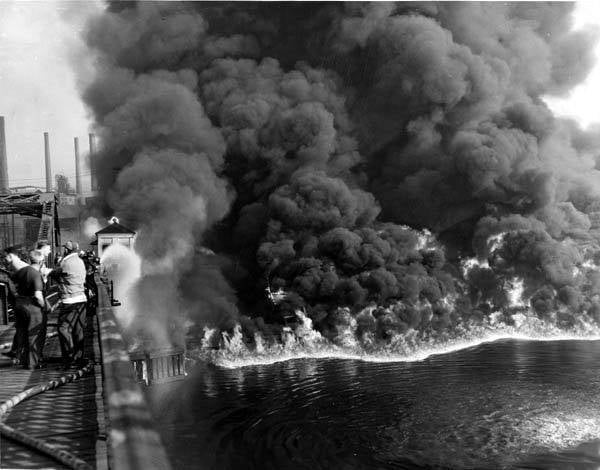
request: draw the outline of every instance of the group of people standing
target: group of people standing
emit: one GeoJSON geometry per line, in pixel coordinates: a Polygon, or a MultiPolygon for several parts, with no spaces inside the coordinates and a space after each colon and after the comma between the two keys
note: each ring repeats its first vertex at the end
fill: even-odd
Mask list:
{"type": "Polygon", "coordinates": [[[64,368],[83,365],[85,361],[84,354],[84,334],[89,296],[86,290],[86,275],[89,271],[79,254],[77,243],[69,241],[63,245],[63,256],[57,260],[55,268],[50,269],[46,262],[51,251],[50,246],[41,242],[35,249],[30,251],[27,257],[29,262],[25,261],[26,255],[13,247],[5,249],[4,259],[10,279],[9,297],[12,301],[15,319],[15,334],[11,350],[4,354],[11,357],[24,368],[32,369],[43,366],[43,349],[46,337],[47,318],[51,308],[48,298],[50,293],[50,286],[57,286],[60,299],[57,308],[57,328],[64,368]]]}

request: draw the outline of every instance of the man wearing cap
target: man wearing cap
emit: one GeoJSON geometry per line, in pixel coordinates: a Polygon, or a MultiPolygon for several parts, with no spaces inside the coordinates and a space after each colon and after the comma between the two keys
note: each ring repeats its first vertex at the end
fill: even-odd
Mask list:
{"type": "Polygon", "coordinates": [[[87,300],[84,287],[86,270],[83,260],[78,255],[78,244],[69,240],[63,245],[64,255],[58,268],[52,270],[49,275],[58,282],[61,298],[61,302],[58,308],[58,332],[63,360],[68,368],[71,364],[83,365],[84,343],[84,331],[86,319],[86,304],[87,300]]]}

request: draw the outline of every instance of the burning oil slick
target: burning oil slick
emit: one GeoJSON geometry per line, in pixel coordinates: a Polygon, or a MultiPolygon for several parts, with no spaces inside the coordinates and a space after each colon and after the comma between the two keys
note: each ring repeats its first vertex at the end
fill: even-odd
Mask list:
{"type": "Polygon", "coordinates": [[[302,4],[196,3],[111,3],[104,13],[90,22],[85,38],[97,58],[96,74],[82,93],[94,115],[103,146],[95,161],[108,208],[139,231],[136,248],[142,259],[141,276],[135,287],[144,311],[156,311],[157,331],[174,320],[180,327],[171,342],[205,335],[204,345],[260,351],[274,337],[271,349],[297,343],[323,342],[355,351],[398,351],[496,334],[595,334],[600,314],[600,273],[597,268],[600,216],[599,132],[581,130],[574,122],[554,117],[541,97],[564,93],[584,79],[593,61],[594,31],[572,31],[571,3],[447,3],[302,4]],[[302,310],[301,321],[281,329],[287,314],[302,310]],[[271,303],[264,289],[285,294],[271,303]]]}

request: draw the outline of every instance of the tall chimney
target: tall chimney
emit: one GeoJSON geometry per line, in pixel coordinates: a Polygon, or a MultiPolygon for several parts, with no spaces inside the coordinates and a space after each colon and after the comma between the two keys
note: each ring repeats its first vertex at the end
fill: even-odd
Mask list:
{"type": "Polygon", "coordinates": [[[4,194],[9,192],[8,174],[7,165],[7,157],[6,146],[5,129],[4,116],[0,116],[0,193],[4,194]]]}
{"type": "Polygon", "coordinates": [[[52,178],[51,161],[50,154],[49,137],[48,132],[44,132],[45,156],[45,160],[46,182],[46,192],[52,192],[52,178]]]}
{"type": "Polygon", "coordinates": [[[75,137],[74,140],[75,163],[76,175],[76,194],[79,199],[82,195],[82,191],[81,170],[80,158],[79,147],[79,141],[78,137],[75,137]]]}
{"type": "Polygon", "coordinates": [[[96,192],[97,188],[97,180],[95,160],[96,147],[95,146],[95,135],[91,133],[89,135],[89,150],[90,162],[91,184],[91,190],[96,192]]]}

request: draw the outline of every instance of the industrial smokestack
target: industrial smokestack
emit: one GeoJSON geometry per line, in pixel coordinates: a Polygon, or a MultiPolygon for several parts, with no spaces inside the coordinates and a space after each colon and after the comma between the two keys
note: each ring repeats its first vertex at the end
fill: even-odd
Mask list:
{"type": "Polygon", "coordinates": [[[5,130],[4,116],[0,116],[0,193],[4,194],[9,192],[7,161],[5,130]]]}
{"type": "Polygon", "coordinates": [[[48,132],[44,132],[45,156],[46,183],[46,192],[52,192],[52,177],[51,162],[50,153],[49,140],[49,136],[48,132]]]}
{"type": "Polygon", "coordinates": [[[79,145],[79,141],[78,137],[75,137],[74,140],[75,163],[76,175],[76,193],[78,198],[82,197],[82,193],[81,168],[80,160],[79,145]]]}
{"type": "Polygon", "coordinates": [[[96,192],[97,188],[97,178],[95,165],[94,160],[96,150],[95,145],[95,135],[91,133],[89,135],[89,150],[90,162],[91,184],[91,190],[96,192]]]}

